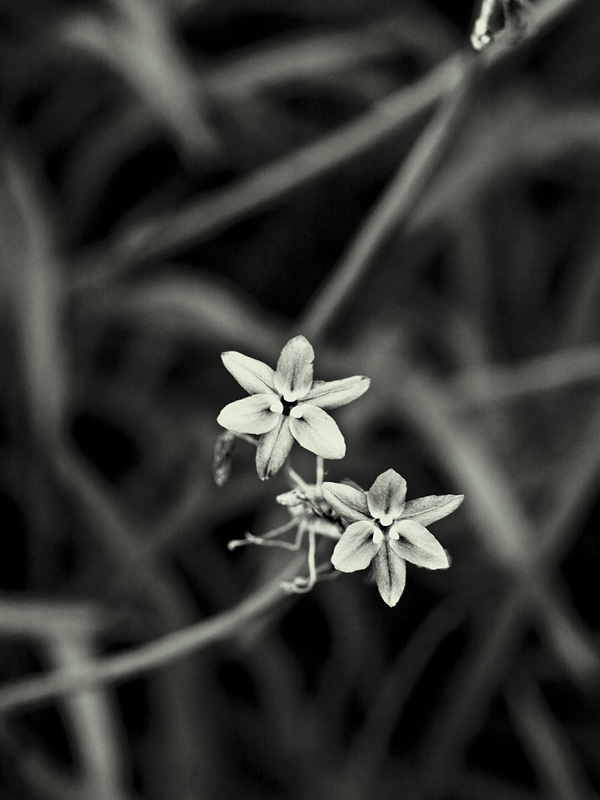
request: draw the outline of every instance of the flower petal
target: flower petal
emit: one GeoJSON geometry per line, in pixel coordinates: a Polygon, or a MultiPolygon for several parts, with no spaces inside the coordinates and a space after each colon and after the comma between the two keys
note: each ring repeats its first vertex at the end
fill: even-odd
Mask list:
{"type": "Polygon", "coordinates": [[[396,519],[400,517],[405,505],[406,487],[406,480],[391,468],[377,477],[367,494],[368,506],[373,517],[381,520],[382,524],[389,525],[396,519]]]}
{"type": "Polygon", "coordinates": [[[244,355],[235,351],[228,351],[221,354],[222,362],[226,368],[243,388],[251,394],[275,392],[274,371],[271,367],[256,359],[244,355]]]}
{"type": "Polygon", "coordinates": [[[339,459],[344,457],[346,449],[344,438],[336,423],[331,416],[321,409],[308,404],[299,404],[293,408],[290,417],[291,433],[301,446],[313,453],[327,459],[339,459]]]}
{"type": "Polygon", "coordinates": [[[351,572],[367,568],[379,550],[382,546],[382,542],[376,543],[372,540],[376,527],[372,521],[364,520],[352,523],[345,531],[335,546],[331,559],[333,566],[337,569],[344,572],[351,572]]]}
{"type": "Polygon", "coordinates": [[[257,472],[262,481],[277,473],[284,463],[293,445],[293,438],[290,431],[289,417],[277,414],[278,419],[275,427],[260,438],[257,448],[256,459],[257,472]]]}
{"type": "Polygon", "coordinates": [[[311,345],[305,337],[300,335],[289,340],[282,350],[279,358],[274,376],[274,382],[276,389],[289,403],[304,397],[311,387],[313,379],[313,371],[314,351],[311,345]]]}
{"type": "Polygon", "coordinates": [[[388,546],[394,542],[386,541],[373,560],[373,571],[381,597],[391,608],[397,604],[405,588],[406,576],[406,567],[404,559],[398,555],[397,551],[388,546]]]}
{"type": "Polygon", "coordinates": [[[449,567],[449,562],[443,547],[433,535],[420,523],[414,520],[401,520],[394,525],[392,532],[396,532],[400,536],[398,540],[391,539],[388,543],[398,556],[419,566],[431,569],[443,569],[449,567]]]}
{"type": "Polygon", "coordinates": [[[365,492],[353,486],[331,482],[324,482],[322,486],[323,495],[328,504],[344,519],[356,521],[370,519],[366,496],[365,492]]]}
{"type": "Polygon", "coordinates": [[[446,495],[442,496],[428,496],[412,500],[407,502],[402,513],[402,519],[412,519],[418,521],[423,525],[427,525],[445,517],[457,509],[464,499],[464,495],[446,495]]]}
{"type": "Polygon", "coordinates": [[[225,428],[238,433],[257,434],[262,434],[273,429],[281,418],[281,414],[273,413],[270,409],[275,397],[271,394],[255,394],[230,403],[224,407],[217,418],[217,422],[225,428]]]}
{"type": "Polygon", "coordinates": [[[368,390],[370,383],[370,379],[362,376],[354,376],[348,378],[332,381],[317,381],[313,382],[311,389],[303,398],[304,402],[309,402],[313,405],[326,409],[335,408],[349,403],[358,398],[368,390]]]}

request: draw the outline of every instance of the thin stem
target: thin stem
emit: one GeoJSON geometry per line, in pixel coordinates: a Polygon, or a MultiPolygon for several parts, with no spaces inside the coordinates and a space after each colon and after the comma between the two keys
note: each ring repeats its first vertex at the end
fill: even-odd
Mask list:
{"type": "Polygon", "coordinates": [[[316,487],[320,490],[322,486],[324,477],[324,459],[320,456],[316,456],[316,487]]]}
{"type": "Polygon", "coordinates": [[[246,176],[232,182],[225,187],[195,199],[177,211],[155,217],[132,227],[108,246],[91,255],[76,276],[74,290],[80,291],[112,280],[147,260],[167,257],[195,244],[212,239],[238,222],[276,205],[291,194],[342,167],[391,138],[398,135],[421,114],[431,107],[456,79],[456,56],[452,56],[412,85],[375,104],[368,112],[349,124],[246,176]]]}
{"type": "Polygon", "coordinates": [[[315,533],[312,529],[308,528],[308,548],[307,561],[309,570],[309,574],[307,578],[297,576],[292,581],[286,582],[282,582],[282,588],[287,591],[297,593],[307,593],[313,588],[317,581],[317,569],[315,561],[316,553],[316,537],[315,533]]]}
{"type": "MultiPolygon", "coordinates": [[[[174,212],[156,216],[128,229],[124,234],[90,255],[75,273],[73,285],[75,293],[113,280],[148,260],[164,258],[183,251],[190,246],[213,238],[237,223],[275,206],[301,188],[311,184],[382,145],[387,140],[402,133],[422,114],[426,112],[461,81],[464,65],[464,53],[451,56],[417,81],[375,104],[367,113],[350,123],[249,175],[233,181],[227,186],[196,199],[174,212]]],[[[532,13],[533,29],[540,30],[581,0],[546,0],[532,13]]],[[[507,57],[517,47],[509,49],[491,47],[478,56],[477,60],[483,69],[507,57]]]]}
{"type": "MultiPolygon", "coordinates": [[[[263,544],[265,540],[271,539],[285,532],[298,525],[297,520],[292,519],[284,524],[272,530],[260,537],[255,536],[247,532],[244,539],[238,539],[230,540],[227,545],[227,546],[230,551],[249,544],[263,544]]],[[[279,546],[283,545],[288,546],[290,543],[270,543],[279,546]]]]}
{"type": "Polygon", "coordinates": [[[374,784],[376,776],[386,756],[389,742],[414,688],[429,662],[444,639],[463,622],[466,615],[465,610],[457,607],[453,601],[447,601],[432,610],[408,641],[387,674],[366,716],[364,724],[352,743],[347,760],[348,776],[355,785],[366,787],[374,784]]]}
{"type": "Polygon", "coordinates": [[[571,348],[533,358],[509,367],[495,366],[485,366],[468,369],[452,381],[452,393],[458,395],[457,408],[462,410],[477,406],[522,399],[533,395],[567,388],[579,383],[588,382],[596,382],[600,380],[600,349],[596,345],[587,347],[571,348]]]}
{"type": "Polygon", "coordinates": [[[343,257],[301,316],[296,326],[314,340],[321,336],[369,270],[387,239],[405,223],[428,184],[462,118],[476,72],[473,59],[464,55],[452,62],[453,76],[449,83],[452,91],[447,92],[445,100],[429,122],[406,159],[352,241],[343,257]]]}
{"type": "Polygon", "coordinates": [[[55,670],[47,674],[7,684],[0,692],[0,714],[37,705],[41,705],[56,697],[80,691],[100,683],[118,683],[136,674],[157,669],[174,661],[239,633],[243,628],[246,621],[264,613],[281,601],[285,595],[280,586],[280,582],[295,575],[305,558],[303,553],[289,563],[279,576],[260,587],[234,608],[135,648],[131,648],[120,654],[99,659],[74,673],[70,670],[55,670]]]}
{"type": "Polygon", "coordinates": [[[560,798],[562,800],[579,800],[593,796],[582,766],[570,743],[567,733],[562,728],[546,703],[538,684],[531,676],[524,672],[511,681],[505,693],[513,723],[521,741],[535,768],[546,797],[560,798]]]}
{"type": "Polygon", "coordinates": [[[235,437],[240,439],[254,446],[258,446],[258,438],[247,434],[239,433],[234,433],[235,437]]]}

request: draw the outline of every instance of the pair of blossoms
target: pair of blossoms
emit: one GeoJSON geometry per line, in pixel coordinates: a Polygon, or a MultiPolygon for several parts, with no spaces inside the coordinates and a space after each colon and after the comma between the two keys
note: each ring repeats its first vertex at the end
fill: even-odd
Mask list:
{"type": "MultiPolygon", "coordinates": [[[[464,499],[462,495],[429,496],[406,502],[406,481],[393,468],[381,473],[367,492],[349,481],[341,483],[322,482],[322,462],[315,484],[307,484],[289,467],[288,473],[293,485],[292,491],[278,497],[278,501],[287,507],[291,515],[290,522],[260,537],[247,534],[245,539],[230,543],[231,547],[249,543],[299,549],[304,533],[308,533],[308,577],[299,577],[285,587],[292,591],[308,591],[321,577],[329,577],[337,571],[350,572],[367,569],[370,565],[381,596],[388,605],[395,606],[403,593],[406,577],[406,561],[431,569],[448,568],[449,562],[445,550],[425,526],[452,513],[464,499]],[[329,561],[316,566],[316,536],[337,541],[329,561]],[[296,542],[274,541],[274,537],[294,527],[298,528],[296,542]]],[[[257,436],[256,466],[259,477],[264,480],[278,472],[285,462],[295,441],[322,459],[342,459],[345,454],[345,441],[336,423],[326,410],[344,405],[360,397],[369,388],[370,379],[360,376],[327,382],[313,380],[314,351],[305,336],[295,336],[283,347],[275,370],[262,362],[236,352],[222,354],[223,364],[250,396],[227,405],[219,414],[218,423],[232,433],[246,439],[248,435],[257,436]]]]}

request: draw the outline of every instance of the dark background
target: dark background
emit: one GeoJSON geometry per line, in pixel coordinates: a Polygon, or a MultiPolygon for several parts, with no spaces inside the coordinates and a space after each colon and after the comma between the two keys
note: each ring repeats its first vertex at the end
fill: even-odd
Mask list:
{"type": "MultiPolygon", "coordinates": [[[[595,0],[565,3],[565,14],[495,60],[482,54],[458,119],[423,191],[375,252],[359,283],[314,337],[301,326],[307,310],[370,220],[369,213],[433,118],[434,101],[424,101],[412,115],[398,112],[428,92],[425,80],[439,65],[442,84],[454,54],[466,50],[473,7],[416,0],[198,0],[76,2],[0,2],[0,273],[2,280],[0,387],[0,796],[4,800],[204,800],[238,798],[373,800],[592,800],[600,792],[597,595],[600,438],[600,265],[600,11],[595,0]],[[201,622],[273,583],[291,556],[283,550],[227,549],[227,540],[265,531],[287,519],[273,498],[288,487],[283,473],[263,485],[254,472],[251,446],[239,443],[229,484],[218,490],[211,477],[219,408],[244,394],[220,364],[222,350],[238,350],[274,365],[280,348],[294,333],[306,333],[316,349],[316,377],[327,379],[366,373],[373,381],[367,396],[335,413],[349,445],[345,462],[326,464],[331,481],[351,477],[365,487],[390,466],[407,478],[409,495],[465,493],[464,506],[433,529],[454,559],[450,571],[430,572],[409,566],[407,588],[398,606],[389,610],[362,572],[322,583],[306,596],[283,597],[222,642],[164,667],[35,704],[9,698],[18,681],[57,668],[75,668],[201,622]],[[334,152],[319,151],[309,171],[301,149],[342,131],[334,152]]],[[[315,464],[295,449],[293,466],[311,481],[315,464]]]]}

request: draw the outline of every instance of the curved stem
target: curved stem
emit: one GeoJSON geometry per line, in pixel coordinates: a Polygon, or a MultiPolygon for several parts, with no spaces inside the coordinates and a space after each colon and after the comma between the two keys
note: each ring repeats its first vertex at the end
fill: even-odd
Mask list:
{"type": "Polygon", "coordinates": [[[445,100],[430,120],[409,154],[358,232],[341,260],[298,320],[296,327],[313,340],[321,337],[332,320],[359,285],[391,234],[396,232],[407,220],[428,184],[438,164],[463,117],[463,112],[473,84],[472,78],[477,72],[475,58],[465,54],[461,58],[456,57],[449,66],[451,78],[447,83],[451,90],[446,92],[445,100]]]}
{"type": "Polygon", "coordinates": [[[70,670],[56,670],[45,675],[7,684],[0,692],[0,714],[45,703],[58,696],[79,691],[101,683],[117,683],[137,674],[154,670],[241,632],[246,621],[266,612],[286,596],[280,586],[281,582],[297,574],[298,569],[305,559],[305,555],[301,554],[289,563],[285,570],[266,585],[261,586],[238,605],[213,617],[124,652],[98,660],[75,673],[70,670]]]}

